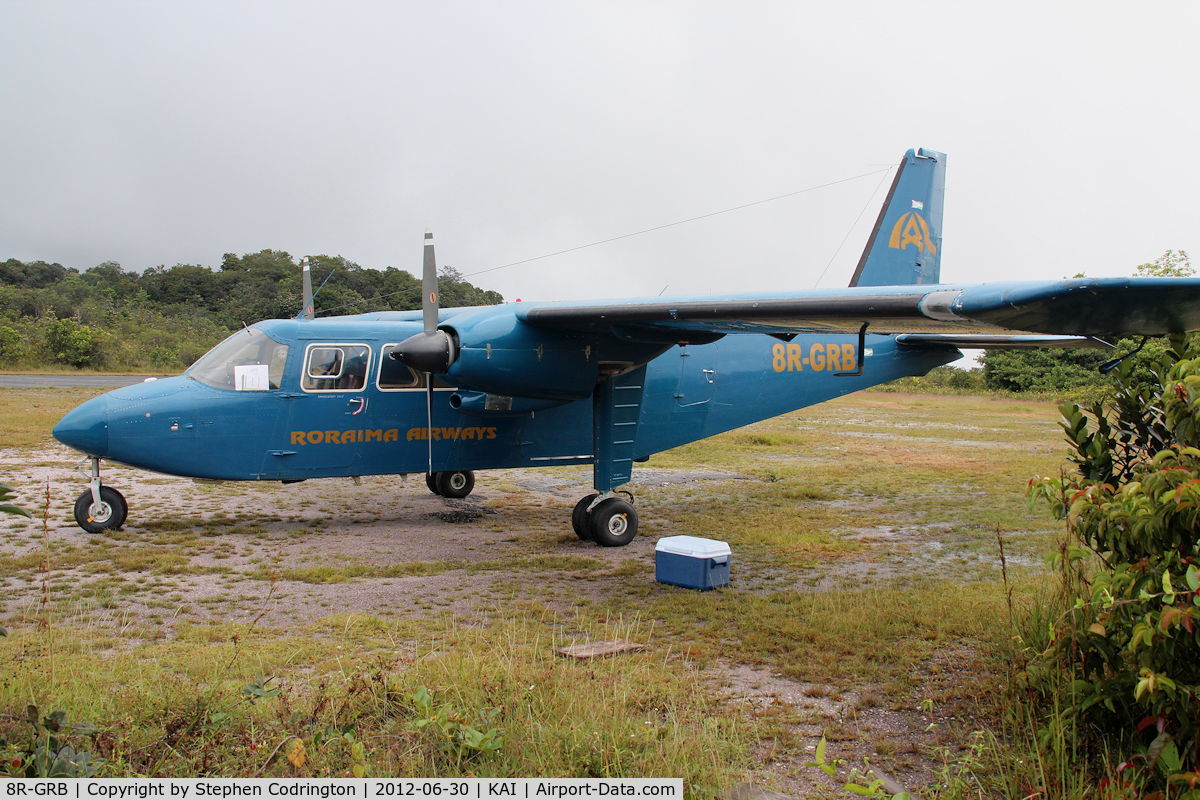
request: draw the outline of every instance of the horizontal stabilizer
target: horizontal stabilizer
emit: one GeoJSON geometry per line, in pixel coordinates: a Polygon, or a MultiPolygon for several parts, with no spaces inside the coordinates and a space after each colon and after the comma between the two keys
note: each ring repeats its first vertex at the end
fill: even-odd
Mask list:
{"type": "Polygon", "coordinates": [[[1013,349],[1050,347],[1061,348],[1097,348],[1112,349],[1113,345],[1098,338],[1079,336],[1017,335],[989,334],[902,334],[896,337],[896,343],[906,347],[947,347],[973,349],[1013,349]]]}

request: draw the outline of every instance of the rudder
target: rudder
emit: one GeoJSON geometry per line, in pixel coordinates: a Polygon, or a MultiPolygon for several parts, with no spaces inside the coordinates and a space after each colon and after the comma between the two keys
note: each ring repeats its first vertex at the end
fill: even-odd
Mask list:
{"type": "Polygon", "coordinates": [[[935,284],[940,281],[940,256],[946,161],[946,154],[922,148],[908,151],[902,159],[886,199],[849,285],[853,286],[869,286],[935,284]]]}

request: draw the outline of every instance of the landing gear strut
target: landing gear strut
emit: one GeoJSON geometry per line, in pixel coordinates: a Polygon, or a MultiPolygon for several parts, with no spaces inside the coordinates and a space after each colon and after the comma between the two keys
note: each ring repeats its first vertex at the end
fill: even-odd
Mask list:
{"type": "Polygon", "coordinates": [[[475,484],[475,479],[473,471],[443,471],[426,474],[426,483],[431,492],[443,497],[455,499],[464,498],[470,494],[475,484]]]}
{"type": "Polygon", "coordinates": [[[98,458],[89,458],[89,488],[79,496],[74,505],[74,516],[76,521],[83,530],[89,533],[101,533],[107,530],[117,530],[125,523],[128,510],[127,502],[121,493],[111,487],[103,486],[100,479],[98,458]]]}
{"type": "Polygon", "coordinates": [[[593,541],[600,546],[609,547],[625,546],[636,538],[638,527],[638,516],[632,504],[609,493],[601,494],[593,493],[582,498],[576,505],[572,513],[572,526],[579,539],[593,541]]]}

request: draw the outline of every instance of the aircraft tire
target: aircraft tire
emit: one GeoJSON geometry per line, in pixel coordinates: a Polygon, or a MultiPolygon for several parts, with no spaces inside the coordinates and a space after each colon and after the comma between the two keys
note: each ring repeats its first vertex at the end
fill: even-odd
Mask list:
{"type": "Polygon", "coordinates": [[[575,506],[572,512],[571,519],[573,529],[578,538],[585,541],[592,541],[592,536],[588,519],[587,508],[598,494],[592,493],[582,498],[575,506]]]}
{"type": "Polygon", "coordinates": [[[593,541],[603,547],[618,547],[628,545],[636,538],[638,527],[638,516],[633,506],[623,500],[614,497],[602,501],[592,512],[588,521],[593,541]]]}
{"type": "Polygon", "coordinates": [[[437,494],[447,498],[457,499],[467,497],[471,492],[475,484],[475,478],[472,471],[446,471],[436,473],[435,485],[437,494]]]}
{"type": "Polygon", "coordinates": [[[430,492],[436,494],[440,494],[437,487],[437,477],[439,473],[427,473],[425,476],[425,481],[430,492]]]}
{"type": "Polygon", "coordinates": [[[121,492],[103,485],[100,489],[101,508],[98,514],[92,515],[92,495],[90,489],[83,492],[76,501],[74,507],[74,517],[79,526],[88,533],[101,533],[107,530],[117,530],[124,524],[128,511],[127,503],[121,492]]]}

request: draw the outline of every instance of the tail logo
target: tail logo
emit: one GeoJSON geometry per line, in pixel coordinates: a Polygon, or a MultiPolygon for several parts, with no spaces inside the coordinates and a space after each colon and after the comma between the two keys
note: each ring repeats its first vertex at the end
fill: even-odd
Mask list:
{"type": "Polygon", "coordinates": [[[911,244],[915,246],[919,252],[926,252],[931,255],[936,254],[936,248],[928,226],[921,214],[914,210],[905,213],[897,220],[891,232],[888,247],[894,249],[904,249],[911,244]]]}

